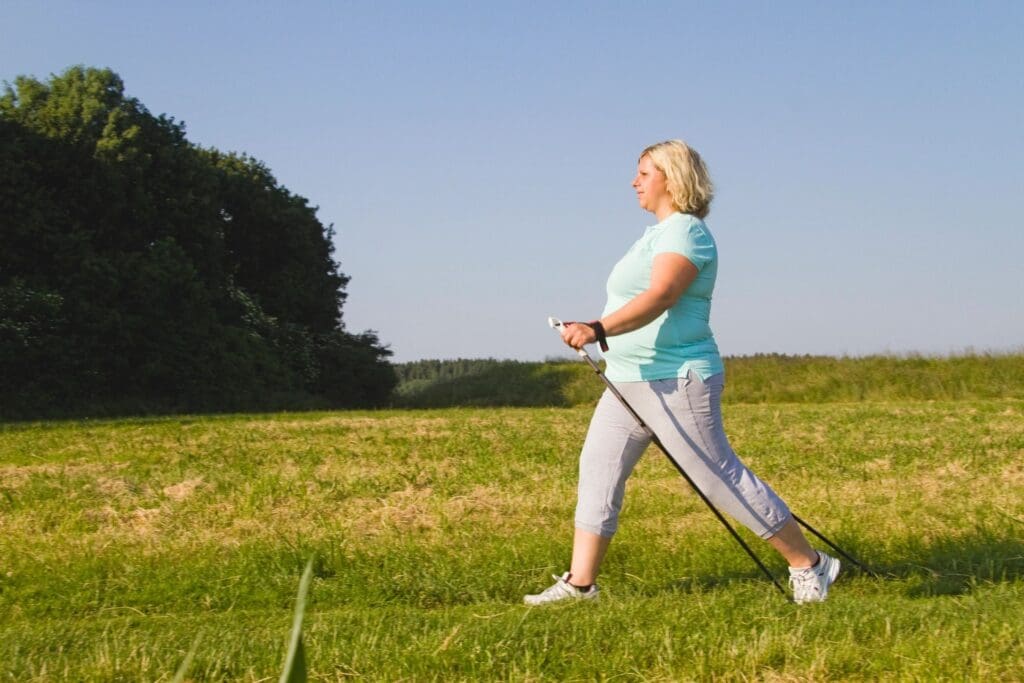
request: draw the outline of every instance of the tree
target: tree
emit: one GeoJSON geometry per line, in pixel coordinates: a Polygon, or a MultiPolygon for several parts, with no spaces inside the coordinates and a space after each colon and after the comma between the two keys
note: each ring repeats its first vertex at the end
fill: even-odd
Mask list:
{"type": "Polygon", "coordinates": [[[7,413],[90,412],[107,405],[115,409],[232,409],[297,405],[369,405],[384,401],[396,382],[387,362],[390,353],[373,334],[352,335],[344,331],[341,312],[347,280],[333,260],[332,229],[322,226],[306,199],[282,187],[264,165],[248,156],[201,149],[186,140],[184,125],[165,115],[153,116],[139,101],[125,95],[123,82],[113,71],[78,67],[43,82],[21,76],[0,95],[0,170],[8,181],[0,185],[0,374],[4,385],[0,405],[7,413]],[[371,375],[379,386],[361,380],[371,375]]]}

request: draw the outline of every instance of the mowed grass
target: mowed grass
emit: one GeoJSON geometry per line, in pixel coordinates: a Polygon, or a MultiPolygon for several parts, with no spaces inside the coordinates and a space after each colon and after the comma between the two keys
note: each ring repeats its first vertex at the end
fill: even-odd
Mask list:
{"type": "MultiPolygon", "coordinates": [[[[727,405],[725,426],[738,452],[804,518],[882,573],[881,580],[844,570],[827,603],[797,607],[782,598],[656,450],[649,450],[630,483],[622,525],[605,565],[602,603],[527,609],[520,601],[568,567],[578,453],[591,411],[587,408],[345,412],[13,424],[0,427],[0,680],[170,680],[198,636],[190,680],[276,680],[282,668],[299,578],[309,557],[316,556],[303,636],[312,680],[653,680],[1022,679],[1024,666],[1024,400],[996,399],[947,402],[727,405]]],[[[784,563],[742,530],[771,569],[784,579],[784,563]]]]}

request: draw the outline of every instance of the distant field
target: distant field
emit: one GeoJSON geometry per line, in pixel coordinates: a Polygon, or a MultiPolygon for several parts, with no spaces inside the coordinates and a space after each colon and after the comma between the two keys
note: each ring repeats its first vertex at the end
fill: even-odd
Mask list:
{"type": "MultiPolygon", "coordinates": [[[[950,357],[904,356],[875,356],[848,358],[772,354],[725,358],[726,390],[722,400],[728,403],[828,402],[1013,398],[1024,399],[1024,353],[970,354],[950,357]]],[[[396,406],[428,408],[462,406],[574,406],[594,403],[604,387],[580,359],[563,362],[528,362],[464,359],[441,361],[421,361],[396,365],[399,381],[394,400],[396,406]]]]}
{"type": "MultiPolygon", "coordinates": [[[[727,405],[725,425],[738,451],[800,514],[885,574],[881,581],[846,571],[825,604],[798,607],[785,603],[657,452],[650,451],[631,482],[622,528],[606,563],[602,604],[532,609],[519,605],[522,594],[544,588],[568,563],[577,453],[589,416],[589,408],[519,408],[317,413],[15,424],[0,426],[0,680],[169,681],[197,634],[200,642],[189,673],[192,680],[276,680],[280,672],[300,573],[308,556],[318,557],[305,620],[306,651],[312,680],[718,680],[1004,680],[1024,677],[1024,400],[1003,398],[950,401],[885,401],[727,405]]],[[[753,538],[753,545],[781,578],[785,567],[753,538]]]]}

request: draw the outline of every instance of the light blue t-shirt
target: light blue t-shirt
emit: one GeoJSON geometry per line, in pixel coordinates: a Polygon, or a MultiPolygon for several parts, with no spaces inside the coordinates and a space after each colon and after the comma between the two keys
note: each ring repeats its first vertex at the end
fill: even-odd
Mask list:
{"type": "Polygon", "coordinates": [[[650,287],[654,256],[667,252],[677,253],[686,257],[699,271],[696,278],[673,306],[642,328],[608,339],[609,351],[603,354],[607,362],[605,373],[610,380],[619,382],[651,380],[684,377],[693,369],[703,380],[725,370],[709,324],[711,301],[717,273],[717,249],[712,235],[702,220],[690,214],[674,213],[662,221],[648,228],[614,267],[607,281],[607,301],[602,317],[610,314],[650,287]]]}

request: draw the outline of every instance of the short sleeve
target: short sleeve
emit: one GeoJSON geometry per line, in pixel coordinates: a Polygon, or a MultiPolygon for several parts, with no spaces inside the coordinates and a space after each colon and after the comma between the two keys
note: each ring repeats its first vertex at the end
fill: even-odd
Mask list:
{"type": "Polygon", "coordinates": [[[682,254],[697,267],[698,271],[715,258],[716,248],[710,234],[701,221],[697,220],[674,221],[666,226],[652,243],[654,255],[668,252],[682,254]]]}

